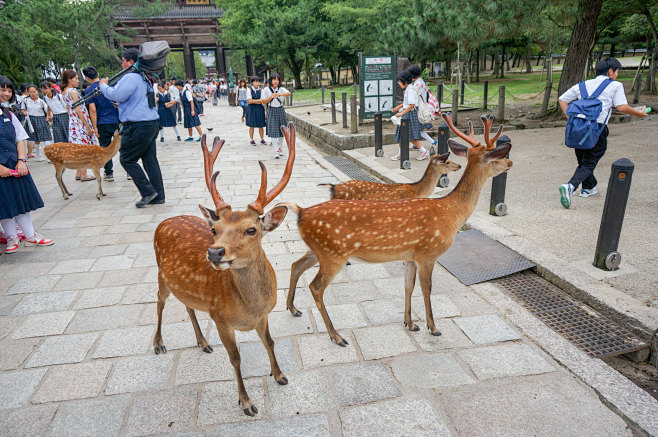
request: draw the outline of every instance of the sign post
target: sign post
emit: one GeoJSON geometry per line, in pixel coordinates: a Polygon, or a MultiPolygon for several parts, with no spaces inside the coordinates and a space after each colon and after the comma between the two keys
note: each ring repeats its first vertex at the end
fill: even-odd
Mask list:
{"type": "Polygon", "coordinates": [[[361,56],[361,64],[359,81],[361,86],[360,98],[362,119],[374,119],[376,113],[380,112],[382,116],[390,118],[393,114],[391,110],[395,105],[395,63],[394,56],[361,56]]]}

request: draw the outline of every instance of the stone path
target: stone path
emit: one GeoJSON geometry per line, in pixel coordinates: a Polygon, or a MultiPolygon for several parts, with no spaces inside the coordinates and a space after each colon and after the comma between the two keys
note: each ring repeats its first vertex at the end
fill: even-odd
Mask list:
{"type": "MultiPolygon", "coordinates": [[[[278,275],[279,301],[269,319],[278,361],[291,383],[283,387],[269,377],[267,354],[254,332],[238,333],[246,386],[260,413],[254,418],[246,417],[238,406],[233,370],[208,314],[198,314],[201,326],[216,352],[206,355],[198,347],[185,309],[173,296],[164,310],[163,338],[169,353],[155,356],[151,345],[156,319],[156,266],[151,243],[154,229],[162,219],[181,214],[198,214],[197,204],[213,205],[205,188],[199,143],[172,143],[159,143],[159,156],[166,184],[167,204],[139,210],[133,206],[138,193],[119,167],[116,182],[103,184],[108,196],[97,202],[94,184],[74,183],[72,170],[64,174],[73,198],[63,201],[50,164],[32,163],[30,167],[47,206],[33,215],[39,231],[57,241],[53,247],[36,249],[22,248],[18,254],[0,256],[0,434],[5,436],[152,435],[175,433],[179,435],[354,436],[410,435],[417,436],[536,435],[632,435],[625,421],[599,399],[598,394],[539,347],[514,320],[525,321],[528,315],[490,284],[466,288],[437,264],[434,274],[433,308],[441,337],[431,337],[427,330],[411,333],[402,326],[403,282],[402,263],[370,264],[355,262],[338,275],[324,295],[328,313],[350,345],[343,349],[330,341],[307,286],[316,270],[307,271],[300,282],[296,304],[305,314],[295,319],[284,308],[291,263],[306,251],[291,213],[282,226],[264,238],[263,246],[278,275]]],[[[242,209],[255,198],[259,185],[258,158],[266,161],[272,185],[279,178],[286,160],[274,160],[270,147],[247,145],[246,129],[239,123],[240,109],[226,107],[224,101],[220,107],[209,107],[202,123],[228,140],[218,159],[220,193],[236,209],[242,209]]],[[[308,206],[328,198],[327,189],[316,184],[336,179],[312,158],[317,155],[299,140],[293,177],[280,198],[308,206]]],[[[413,309],[417,321],[425,317],[419,288],[414,292],[413,309]]]]}

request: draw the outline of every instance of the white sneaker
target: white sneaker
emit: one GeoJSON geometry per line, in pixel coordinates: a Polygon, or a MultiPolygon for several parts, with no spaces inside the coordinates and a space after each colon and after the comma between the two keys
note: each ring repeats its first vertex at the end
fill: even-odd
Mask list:
{"type": "Polygon", "coordinates": [[[421,161],[426,159],[429,154],[429,152],[428,150],[424,150],[426,151],[422,153],[417,157],[416,156],[416,160],[421,161]]]}
{"type": "Polygon", "coordinates": [[[401,158],[399,153],[396,155],[391,157],[390,159],[393,161],[400,160],[401,158]]]}
{"type": "Polygon", "coordinates": [[[579,196],[584,198],[597,194],[598,192],[595,186],[594,188],[588,189],[581,188],[581,190],[579,196]]]}
{"type": "Polygon", "coordinates": [[[279,159],[279,157],[283,155],[283,152],[281,148],[277,148],[276,150],[275,148],[274,155],[275,159],[279,159]]]}
{"type": "Polygon", "coordinates": [[[45,161],[45,157],[41,154],[39,154],[38,156],[37,154],[36,161],[39,162],[43,162],[45,161]]]}
{"type": "Polygon", "coordinates": [[[571,202],[571,197],[575,188],[570,183],[566,183],[559,187],[560,197],[560,202],[564,208],[570,208],[571,202]]]}

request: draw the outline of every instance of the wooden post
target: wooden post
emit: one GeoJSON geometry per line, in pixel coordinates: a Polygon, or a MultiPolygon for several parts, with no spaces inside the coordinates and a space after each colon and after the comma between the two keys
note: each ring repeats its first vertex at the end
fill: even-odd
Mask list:
{"type": "Polygon", "coordinates": [[[332,91],[331,94],[331,106],[332,120],[332,124],[335,124],[336,122],[336,95],[334,91],[332,91]]]}
{"type": "Polygon", "coordinates": [[[342,114],[343,128],[347,128],[347,97],[346,93],[342,93],[342,114]]]}
{"type": "Polygon", "coordinates": [[[465,91],[465,80],[462,79],[461,81],[460,88],[461,96],[460,100],[460,104],[464,105],[465,91]]]}
{"type": "Polygon", "coordinates": [[[499,96],[498,115],[496,116],[496,120],[502,123],[504,121],[505,117],[505,87],[506,86],[503,85],[499,86],[499,96]]]}
{"type": "Polygon", "coordinates": [[[638,76],[637,74],[637,79],[635,84],[635,88],[633,100],[633,104],[638,104],[639,102],[639,97],[641,92],[642,86],[642,76],[640,73],[638,76]]]}
{"type": "Polygon", "coordinates": [[[294,87],[294,83],[291,83],[290,91],[291,93],[289,97],[289,100],[290,106],[293,106],[293,101],[294,87]]]}
{"type": "Polygon", "coordinates": [[[548,107],[552,89],[552,82],[548,81],[546,84],[545,92],[544,94],[544,98],[542,104],[540,115],[546,115],[548,111],[548,107]]]}
{"type": "Polygon", "coordinates": [[[442,107],[443,96],[444,88],[444,84],[443,80],[441,80],[438,86],[437,92],[437,96],[439,104],[439,109],[443,108],[442,107]]]}
{"type": "Polygon", "coordinates": [[[357,102],[357,98],[356,94],[353,94],[350,99],[351,121],[351,133],[357,133],[358,131],[358,115],[357,102]]]}
{"type": "Polygon", "coordinates": [[[459,93],[457,89],[455,88],[452,93],[452,104],[451,111],[453,123],[456,125],[458,124],[458,105],[459,93]]]}
{"type": "Polygon", "coordinates": [[[482,109],[487,109],[488,101],[488,81],[484,81],[484,88],[483,105],[482,109]]]}
{"type": "Polygon", "coordinates": [[[324,85],[321,85],[321,103],[324,104],[325,102],[325,89],[324,85]]]}

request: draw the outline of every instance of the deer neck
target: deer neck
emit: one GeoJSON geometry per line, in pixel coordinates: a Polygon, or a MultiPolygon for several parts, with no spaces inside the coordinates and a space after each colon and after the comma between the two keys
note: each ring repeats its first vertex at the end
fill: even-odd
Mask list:
{"type": "Polygon", "coordinates": [[[108,159],[108,160],[113,158],[119,150],[121,146],[121,142],[120,140],[118,141],[113,141],[111,145],[109,147],[103,148],[102,148],[104,153],[108,159]]]}
{"type": "Polygon", "coordinates": [[[462,177],[453,191],[445,198],[454,201],[457,206],[454,216],[460,228],[472,214],[476,206],[482,189],[487,179],[487,175],[477,163],[473,164],[469,162],[466,167],[462,177]]]}
{"type": "Polygon", "coordinates": [[[430,196],[433,192],[437,184],[440,175],[438,171],[435,166],[430,163],[423,176],[418,182],[413,185],[416,190],[416,197],[421,198],[426,198],[430,196]]]}
{"type": "Polygon", "coordinates": [[[243,301],[250,302],[262,300],[263,296],[268,296],[273,293],[276,293],[276,278],[270,264],[265,255],[263,249],[259,247],[256,254],[246,266],[241,268],[232,268],[230,271],[233,276],[234,282],[243,301]]]}

